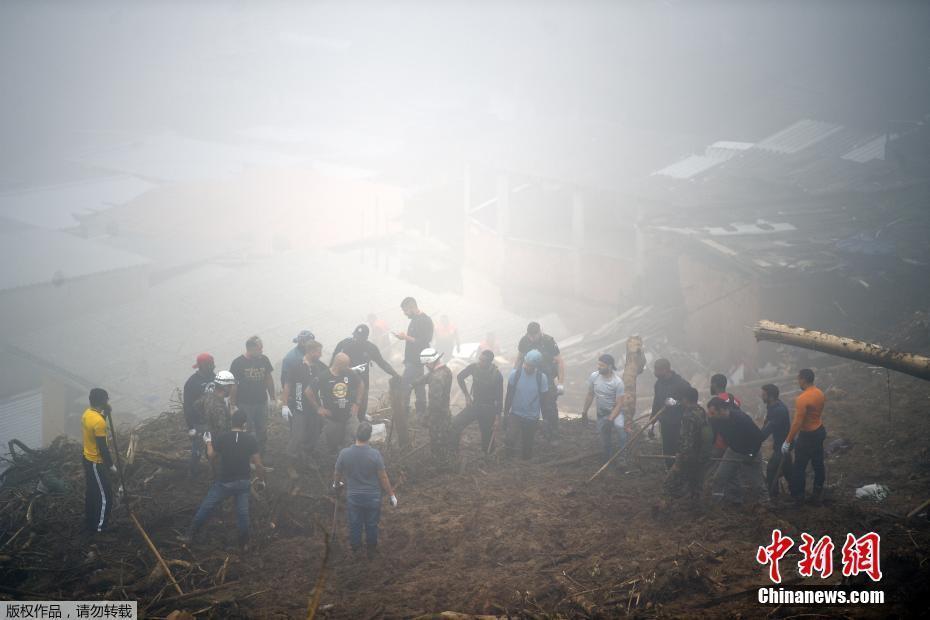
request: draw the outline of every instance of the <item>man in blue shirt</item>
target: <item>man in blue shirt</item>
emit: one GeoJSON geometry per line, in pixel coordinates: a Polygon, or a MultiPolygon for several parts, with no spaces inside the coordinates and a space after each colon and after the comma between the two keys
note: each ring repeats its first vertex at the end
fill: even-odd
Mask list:
{"type": "Polygon", "coordinates": [[[517,443],[521,443],[521,455],[524,460],[529,460],[532,456],[533,445],[538,423],[542,413],[542,401],[549,389],[549,379],[539,368],[543,355],[535,349],[525,353],[522,367],[511,370],[509,378],[504,410],[506,415],[506,430],[505,441],[508,456],[512,456],[517,443]]]}
{"type": "Polygon", "coordinates": [[[356,431],[356,440],[354,445],[341,450],[336,461],[333,487],[336,491],[344,485],[347,487],[347,508],[350,546],[357,557],[361,549],[363,529],[365,532],[368,558],[374,557],[377,549],[381,504],[381,491],[387,494],[393,507],[397,507],[397,500],[386,472],[383,458],[378,451],[368,445],[372,432],[372,426],[367,422],[361,422],[356,431]]]}

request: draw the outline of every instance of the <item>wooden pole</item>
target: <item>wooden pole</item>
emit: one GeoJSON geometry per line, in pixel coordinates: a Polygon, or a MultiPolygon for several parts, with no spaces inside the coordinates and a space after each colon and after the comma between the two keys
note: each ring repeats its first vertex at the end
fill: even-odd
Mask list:
{"type": "Polygon", "coordinates": [[[930,381],[930,357],[897,351],[866,342],[799,327],[764,320],[758,322],[754,329],[755,340],[776,342],[822,352],[879,366],[930,381]]]}
{"type": "Polygon", "coordinates": [[[389,390],[392,413],[392,418],[391,433],[394,433],[395,427],[399,445],[402,449],[407,449],[410,445],[410,437],[407,422],[407,413],[404,402],[403,391],[401,384],[401,379],[393,377],[389,380],[389,390]]]}
{"type": "Polygon", "coordinates": [[[636,390],[637,378],[644,370],[646,362],[642,344],[642,338],[637,335],[628,337],[626,349],[626,358],[622,377],[624,385],[623,406],[624,415],[627,422],[627,427],[631,425],[634,419],[636,404],[636,390]]]}
{"type": "Polygon", "coordinates": [[[184,595],[183,591],[175,579],[168,566],[152,541],[132,511],[129,509],[129,516],[152,552],[173,586],[179,595],[184,595]]]}

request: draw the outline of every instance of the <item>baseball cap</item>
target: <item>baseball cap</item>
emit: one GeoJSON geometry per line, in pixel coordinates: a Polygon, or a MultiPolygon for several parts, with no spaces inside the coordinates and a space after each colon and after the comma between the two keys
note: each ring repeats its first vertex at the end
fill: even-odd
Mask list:
{"type": "Polygon", "coordinates": [[[300,331],[292,340],[293,343],[308,342],[306,341],[315,340],[314,334],[309,330],[304,329],[300,331]]]}
{"type": "Polygon", "coordinates": [[[196,358],[196,362],[192,366],[192,368],[198,368],[202,364],[206,362],[214,362],[214,359],[212,355],[208,353],[200,353],[196,358]]]}
{"type": "Polygon", "coordinates": [[[534,349],[526,353],[524,357],[525,363],[533,367],[538,367],[542,360],[542,354],[538,350],[534,349]]]}

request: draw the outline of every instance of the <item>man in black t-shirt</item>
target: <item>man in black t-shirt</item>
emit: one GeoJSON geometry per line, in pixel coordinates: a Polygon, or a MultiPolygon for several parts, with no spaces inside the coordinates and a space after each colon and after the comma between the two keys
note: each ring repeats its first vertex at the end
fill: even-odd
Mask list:
{"type": "MultiPolygon", "coordinates": [[[[654,361],[654,374],[656,378],[652,411],[653,416],[664,408],[664,412],[658,420],[661,432],[663,454],[670,457],[665,461],[666,470],[671,470],[675,462],[674,456],[678,453],[680,442],[680,430],[684,407],[675,400],[675,395],[692,386],[672,369],[670,361],[664,358],[660,358],[654,361]]],[[[651,438],[655,421],[649,431],[651,438]]]]}
{"type": "Polygon", "coordinates": [[[478,422],[484,452],[488,453],[491,448],[490,444],[494,427],[498,426],[503,406],[503,375],[493,362],[494,356],[493,351],[485,350],[480,353],[478,362],[470,364],[457,375],[457,382],[466,398],[466,406],[453,420],[453,446],[458,447],[462,431],[474,421],[478,422]],[[472,385],[469,391],[466,382],[467,377],[472,377],[472,385]]]}
{"type": "Polygon", "coordinates": [[[352,336],[339,342],[334,351],[331,365],[337,354],[344,353],[349,356],[351,367],[358,372],[364,387],[364,392],[358,414],[358,420],[362,421],[366,414],[368,402],[368,395],[370,388],[370,374],[371,364],[375,363],[384,371],[393,377],[400,378],[400,376],[383,357],[377,346],[368,340],[369,334],[369,326],[360,323],[355,329],[352,336]]]}
{"type": "Polygon", "coordinates": [[[327,373],[328,369],[320,360],[323,345],[313,339],[304,345],[305,353],[302,363],[292,366],[287,374],[285,391],[288,395],[288,402],[282,409],[282,415],[290,424],[290,432],[286,451],[289,459],[298,459],[314,452],[322,424],[322,420],[318,412],[319,404],[316,393],[316,379],[327,373]]]}
{"type": "MultiPolygon", "coordinates": [[[[431,318],[419,309],[416,300],[410,296],[401,301],[401,309],[410,320],[407,332],[395,332],[394,336],[399,339],[405,341],[404,362],[404,372],[402,378],[402,388],[404,392],[404,399],[405,411],[409,412],[410,395],[415,380],[423,375],[425,369],[420,361],[420,352],[429,346],[432,339],[434,326],[431,318]]],[[[418,419],[424,419],[427,405],[425,384],[421,383],[415,387],[415,408],[418,419]]]]}
{"type": "Polygon", "coordinates": [[[257,441],[254,436],[244,431],[247,420],[246,413],[240,410],[232,414],[232,429],[213,438],[209,432],[203,433],[208,457],[212,462],[219,456],[219,464],[217,477],[197,511],[186,535],[179,537],[184,542],[188,543],[192,542],[214,508],[227,498],[234,497],[236,504],[238,539],[240,546],[246,547],[249,541],[249,499],[251,483],[251,469],[253,465],[260,479],[264,480],[264,469],[262,464],[257,441]]]}
{"type": "Polygon", "coordinates": [[[357,419],[357,413],[360,406],[362,393],[361,380],[356,372],[349,367],[349,357],[344,353],[338,353],[333,360],[333,365],[319,376],[314,378],[315,385],[319,400],[319,413],[323,420],[323,431],[327,453],[334,455],[344,446],[347,432],[347,424],[351,418],[357,419]]]}
{"type": "Polygon", "coordinates": [[[189,465],[189,473],[191,477],[196,475],[203,449],[201,434],[206,428],[206,422],[203,415],[203,409],[197,405],[197,401],[202,398],[209,384],[215,379],[215,362],[213,356],[208,353],[201,353],[197,357],[193,368],[197,369],[185,383],[182,396],[184,416],[189,430],[188,433],[191,440],[191,457],[189,465]]]}
{"type": "Polygon", "coordinates": [[[540,324],[534,321],[528,324],[526,333],[518,343],[518,356],[514,363],[514,368],[521,368],[525,355],[531,350],[538,350],[542,355],[542,362],[539,368],[555,385],[554,389],[550,389],[544,393],[541,404],[544,437],[554,445],[558,443],[558,412],[557,399],[563,392],[565,371],[564,364],[559,348],[553,337],[542,332],[540,324]]]}
{"type": "Polygon", "coordinates": [[[736,503],[742,502],[744,491],[748,490],[753,499],[767,502],[769,498],[765,490],[765,486],[761,456],[762,432],[751,418],[731,402],[714,396],[708,403],[707,410],[711,426],[726,442],[727,448],[713,480],[713,494],[715,498],[736,503]]]}
{"type": "Polygon", "coordinates": [[[230,370],[238,382],[233,389],[229,399],[231,412],[238,408],[246,413],[250,429],[255,435],[263,451],[267,438],[267,424],[269,399],[273,402],[275,398],[275,387],[272,373],[273,367],[268,357],[263,354],[263,344],[259,336],[252,336],[246,342],[246,353],[236,358],[232,363],[230,370]]]}

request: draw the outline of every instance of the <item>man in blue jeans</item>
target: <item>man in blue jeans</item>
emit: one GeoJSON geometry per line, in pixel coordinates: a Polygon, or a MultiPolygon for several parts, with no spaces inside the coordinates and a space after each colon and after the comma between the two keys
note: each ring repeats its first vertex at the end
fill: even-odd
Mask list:
{"type": "Polygon", "coordinates": [[[622,378],[617,373],[615,360],[611,354],[602,354],[598,359],[596,372],[590,375],[587,382],[589,387],[582,413],[582,421],[587,423],[589,409],[596,400],[597,432],[602,441],[604,462],[608,461],[614,455],[613,440],[614,434],[618,438],[620,450],[625,445],[629,426],[623,412],[623,403],[624,386],[622,378]]]}
{"type": "Polygon", "coordinates": [[[220,434],[214,439],[208,430],[204,435],[208,458],[213,461],[219,456],[220,464],[217,470],[217,477],[197,511],[186,535],[178,537],[183,542],[188,543],[192,542],[214,508],[229,497],[234,497],[236,504],[238,539],[240,547],[247,548],[249,540],[249,501],[252,464],[261,479],[264,480],[264,470],[259,452],[258,442],[252,434],[245,432],[248,417],[244,411],[238,410],[231,417],[231,430],[220,434]]]}
{"type": "Polygon", "coordinates": [[[378,533],[381,509],[381,491],[388,495],[392,506],[397,507],[397,500],[386,472],[382,456],[377,450],[368,445],[372,432],[372,426],[367,422],[361,422],[356,431],[356,441],[354,445],[341,450],[336,461],[333,487],[335,491],[343,486],[347,487],[347,506],[350,547],[357,558],[361,550],[363,529],[365,532],[367,557],[372,558],[377,553],[378,533]]]}

